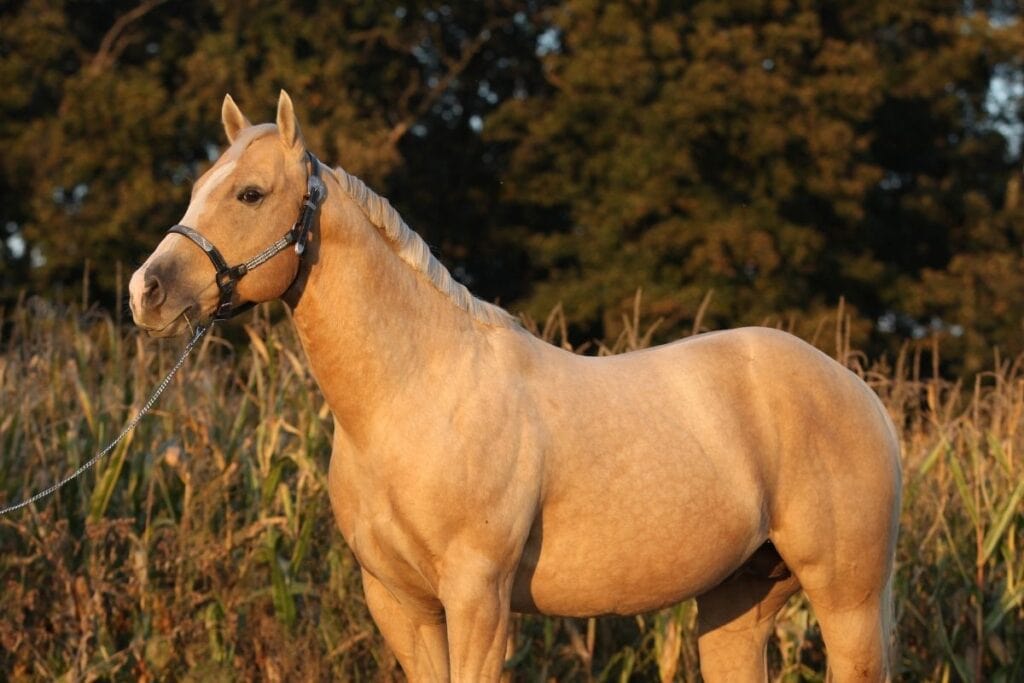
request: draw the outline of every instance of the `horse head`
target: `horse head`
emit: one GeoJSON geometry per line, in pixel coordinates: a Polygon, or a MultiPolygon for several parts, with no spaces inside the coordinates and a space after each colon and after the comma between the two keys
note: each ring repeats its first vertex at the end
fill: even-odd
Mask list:
{"type": "Polygon", "coordinates": [[[309,224],[323,195],[317,162],[306,150],[290,97],[281,90],[275,124],[252,125],[228,94],[223,101],[222,120],[230,146],[193,187],[190,203],[184,215],[130,279],[129,300],[134,321],[154,336],[174,336],[200,320],[229,317],[243,306],[282,297],[296,278],[309,224]]]}

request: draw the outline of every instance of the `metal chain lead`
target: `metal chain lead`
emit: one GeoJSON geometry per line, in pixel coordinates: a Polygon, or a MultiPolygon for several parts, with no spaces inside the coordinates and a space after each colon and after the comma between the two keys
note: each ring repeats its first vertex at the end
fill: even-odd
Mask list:
{"type": "Polygon", "coordinates": [[[152,408],[193,349],[210,328],[209,324],[205,326],[199,325],[196,329],[194,335],[188,343],[177,361],[166,376],[157,386],[147,401],[135,416],[112,442],[96,454],[88,461],[80,466],[69,476],[19,503],[0,509],[0,517],[27,506],[51,494],[79,476],[94,465],[98,460],[106,455],[133,430],[138,423],[152,408]]]}

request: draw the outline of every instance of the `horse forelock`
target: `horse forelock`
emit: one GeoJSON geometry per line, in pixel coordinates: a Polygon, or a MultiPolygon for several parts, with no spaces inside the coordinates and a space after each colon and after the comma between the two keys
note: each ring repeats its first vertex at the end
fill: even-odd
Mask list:
{"type": "Polygon", "coordinates": [[[240,131],[234,140],[218,159],[218,163],[224,163],[237,161],[252,144],[261,139],[277,131],[274,124],[265,123],[250,126],[240,131]]]}
{"type": "Polygon", "coordinates": [[[387,199],[375,193],[359,178],[338,167],[329,171],[401,259],[410,267],[424,276],[431,285],[476,320],[484,324],[515,329],[519,324],[519,320],[502,308],[479,299],[472,294],[464,284],[457,282],[444,265],[434,256],[421,236],[409,227],[387,199]]]}

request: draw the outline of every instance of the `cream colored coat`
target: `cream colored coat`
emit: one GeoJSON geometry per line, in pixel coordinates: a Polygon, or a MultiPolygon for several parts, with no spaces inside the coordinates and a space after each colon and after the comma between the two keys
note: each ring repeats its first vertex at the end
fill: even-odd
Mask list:
{"type": "MultiPolygon", "coordinates": [[[[806,592],[821,624],[833,680],[881,680],[888,677],[890,587],[900,494],[899,446],[893,427],[875,394],[857,377],[809,345],[774,329],[751,328],[707,334],[652,349],[602,359],[575,355],[537,340],[498,309],[475,299],[451,279],[389,205],[344,171],[324,169],[329,193],[308,253],[302,262],[289,250],[242,279],[238,299],[257,302],[281,297],[289,304],[311,368],[336,419],[329,474],[330,498],[339,528],[362,567],[367,604],[411,681],[497,681],[504,659],[510,610],[576,616],[638,613],[698,596],[701,668],[707,681],[764,680],[766,643],[776,611],[800,587],[806,592]]],[[[290,99],[282,92],[276,125],[251,126],[228,96],[222,114],[231,146],[197,184],[184,220],[220,248],[230,263],[242,262],[273,242],[294,220],[306,180],[304,148],[290,99]],[[254,205],[240,199],[246,188],[257,188],[263,197],[254,205]]],[[[176,334],[214,310],[213,268],[199,248],[179,235],[168,235],[131,280],[131,304],[137,323],[158,335],[176,334]]]]}

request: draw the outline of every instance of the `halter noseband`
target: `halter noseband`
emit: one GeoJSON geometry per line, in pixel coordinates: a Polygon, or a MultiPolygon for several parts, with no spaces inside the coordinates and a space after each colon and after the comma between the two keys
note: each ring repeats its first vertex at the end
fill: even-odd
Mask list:
{"type": "Polygon", "coordinates": [[[216,270],[216,283],[221,294],[212,321],[223,321],[244,312],[255,306],[257,302],[248,302],[236,307],[231,303],[238,281],[253,269],[266,262],[293,243],[295,252],[302,259],[310,230],[326,194],[325,186],[320,176],[319,160],[308,150],[306,154],[311,167],[307,182],[307,188],[298,218],[289,231],[266,249],[246,262],[230,267],[215,246],[195,229],[181,224],[173,225],[167,232],[183,235],[199,246],[208,257],[216,270]]]}

